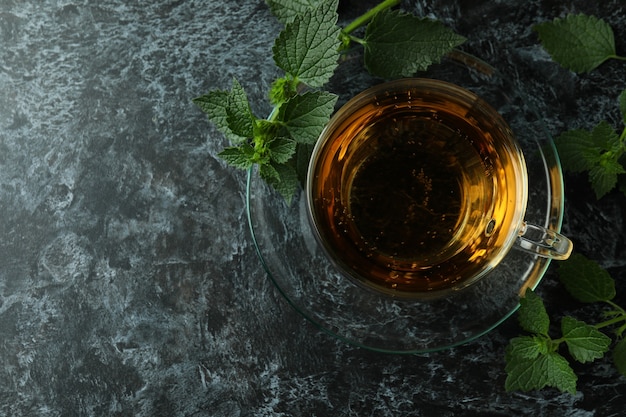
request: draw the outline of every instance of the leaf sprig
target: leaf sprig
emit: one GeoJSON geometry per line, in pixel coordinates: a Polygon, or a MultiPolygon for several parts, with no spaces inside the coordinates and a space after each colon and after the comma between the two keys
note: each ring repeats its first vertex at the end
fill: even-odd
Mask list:
{"type": "Polygon", "coordinates": [[[607,121],[602,121],[591,130],[577,129],[570,130],[563,133],[554,140],[561,156],[563,168],[571,172],[588,172],[589,180],[598,199],[602,197],[614,188],[618,182],[618,175],[626,173],[623,162],[623,158],[626,153],[626,89],[620,95],[618,99],[620,106],[624,127],[620,135],[607,121]]]}
{"type": "Polygon", "coordinates": [[[273,61],[285,74],[273,82],[268,97],[274,109],[266,119],[254,115],[245,92],[239,81],[234,80],[230,91],[213,90],[193,100],[232,144],[219,153],[220,157],[233,166],[244,170],[258,164],[260,176],[277,190],[289,202],[304,179],[311,149],[333,112],[337,99],[336,95],[323,89],[336,70],[341,54],[356,44],[363,47],[365,68],[376,76],[387,79],[413,75],[441,59],[448,52],[465,41],[464,37],[456,34],[439,22],[390,9],[398,4],[400,0],[384,0],[342,29],[338,25],[338,0],[267,0],[270,10],[285,26],[276,39],[272,49],[273,61]],[[355,30],[367,25],[364,37],[355,36],[355,30]]]}
{"type": "Polygon", "coordinates": [[[511,339],[506,351],[505,359],[507,363],[505,369],[507,375],[505,386],[507,391],[519,390],[526,391],[541,389],[548,386],[573,394],[576,392],[577,377],[568,360],[559,350],[565,345],[570,358],[575,361],[582,363],[592,362],[603,357],[609,351],[613,341],[602,329],[614,326],[614,334],[617,341],[613,348],[613,362],[620,373],[626,376],[626,311],[612,301],[616,294],[614,281],[607,272],[596,263],[579,254],[575,254],[568,260],[560,263],[559,278],[569,293],[580,302],[587,303],[603,302],[609,307],[604,313],[606,320],[593,325],[569,316],[562,317],[560,325],[560,337],[554,339],[550,334],[550,320],[542,300],[536,293],[529,289],[521,300],[518,318],[520,325],[528,334],[511,339]]]}
{"type": "MultiPolygon", "coordinates": [[[[589,324],[570,316],[563,317],[560,322],[560,336],[555,338],[550,334],[551,322],[542,300],[537,294],[529,289],[521,300],[518,315],[519,324],[528,334],[511,339],[505,354],[507,375],[505,386],[507,391],[519,390],[524,391],[541,389],[548,386],[574,394],[576,390],[577,377],[570,364],[570,360],[582,363],[592,362],[603,357],[612,349],[613,362],[619,372],[626,377],[626,310],[612,301],[616,295],[614,279],[596,263],[579,254],[573,254],[569,260],[560,262],[559,277],[566,290],[577,300],[584,303],[603,303],[609,307],[604,313],[605,321],[595,324],[589,324]],[[615,341],[603,331],[612,327],[615,341]]],[[[575,129],[564,132],[555,141],[564,169],[573,172],[588,172],[590,182],[598,199],[613,189],[618,182],[618,176],[626,172],[623,161],[626,154],[626,89],[617,97],[624,127],[620,135],[607,121],[602,121],[591,130],[575,129]]],[[[577,73],[591,72],[609,59],[626,60],[616,53],[614,36],[611,26],[596,17],[579,14],[534,26],[543,46],[558,64],[577,73]]]]}
{"type": "MultiPolygon", "coordinates": [[[[337,0],[320,1],[313,7],[302,7],[301,12],[292,18],[275,41],[273,55],[275,63],[285,72],[285,76],[274,82],[269,95],[274,109],[268,118],[262,118],[253,114],[246,94],[239,82],[234,80],[230,91],[215,90],[192,100],[207,114],[209,119],[233,144],[218,154],[233,167],[248,169],[255,164],[259,166],[259,175],[277,190],[287,201],[291,200],[299,184],[299,169],[298,156],[303,154],[302,149],[314,142],[333,112],[337,96],[326,91],[313,89],[323,86],[331,77],[338,63],[339,31],[337,24],[337,0]],[[311,90],[300,94],[297,89],[302,84],[311,90]]],[[[295,7],[299,4],[287,2],[295,7]]]]}
{"type": "Polygon", "coordinates": [[[557,62],[566,68],[578,73],[590,72],[609,59],[626,60],[626,57],[617,55],[614,34],[610,25],[594,16],[582,14],[571,14],[564,18],[557,18],[550,22],[545,22],[534,26],[534,29],[538,34],[543,46],[557,62]]]}
{"type": "MultiPolygon", "coordinates": [[[[598,199],[602,197],[615,187],[621,174],[626,174],[624,159],[626,152],[626,89],[617,97],[623,123],[623,129],[620,134],[607,121],[602,121],[591,130],[577,129],[564,132],[555,141],[565,170],[572,172],[588,172],[589,180],[598,199]]],[[[577,73],[591,72],[609,59],[626,60],[626,57],[617,55],[613,30],[606,22],[593,16],[578,14],[542,23],[534,26],[542,45],[560,65],[577,73]]],[[[626,194],[626,186],[622,189],[626,194]]]]}

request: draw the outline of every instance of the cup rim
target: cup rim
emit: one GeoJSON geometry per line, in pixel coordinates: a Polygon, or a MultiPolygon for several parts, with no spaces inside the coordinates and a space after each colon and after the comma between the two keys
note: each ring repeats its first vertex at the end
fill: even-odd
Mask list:
{"type": "Polygon", "coordinates": [[[514,246],[524,223],[528,197],[528,174],[523,152],[508,124],[497,110],[477,94],[459,85],[433,78],[412,77],[383,82],[363,90],[351,98],[335,112],[320,134],[315,144],[309,161],[305,183],[305,195],[307,216],[315,238],[327,257],[335,267],[359,286],[377,292],[400,298],[428,300],[439,298],[464,289],[479,281],[498,265],[514,246]],[[472,276],[462,279],[458,285],[429,291],[406,291],[365,284],[362,278],[351,268],[343,263],[328,246],[326,239],[321,234],[317,225],[313,192],[316,170],[322,151],[332,137],[335,129],[343,123],[345,119],[370,100],[384,91],[388,93],[398,89],[401,85],[403,90],[407,90],[407,82],[410,89],[421,89],[428,88],[449,97],[452,93],[466,102],[479,105],[481,109],[498,119],[498,126],[504,126],[508,130],[506,146],[516,155],[514,167],[515,176],[522,179],[516,189],[514,210],[504,242],[482,267],[472,276]]]}

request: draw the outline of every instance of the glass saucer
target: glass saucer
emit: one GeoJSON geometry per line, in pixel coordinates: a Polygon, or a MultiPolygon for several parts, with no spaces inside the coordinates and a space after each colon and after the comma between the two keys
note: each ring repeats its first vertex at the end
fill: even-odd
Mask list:
{"type": "MultiPolygon", "coordinates": [[[[343,276],[325,257],[314,237],[308,221],[304,193],[300,190],[290,206],[251,169],[247,179],[247,215],[255,247],[268,276],[288,303],[303,316],[324,331],[348,343],[372,350],[393,353],[425,353],[452,347],[475,339],[495,328],[515,312],[519,304],[519,295],[527,288],[536,288],[551,261],[514,248],[482,281],[449,297],[426,301],[395,298],[364,289],[343,276]]],[[[516,136],[525,155],[530,185],[526,221],[560,232],[563,213],[563,178],[558,156],[550,136],[541,119],[518,88],[488,64],[464,53],[455,53],[419,76],[439,79],[457,84],[474,92],[491,104],[506,119],[516,136]]],[[[361,90],[371,85],[361,85],[361,90]]]]}

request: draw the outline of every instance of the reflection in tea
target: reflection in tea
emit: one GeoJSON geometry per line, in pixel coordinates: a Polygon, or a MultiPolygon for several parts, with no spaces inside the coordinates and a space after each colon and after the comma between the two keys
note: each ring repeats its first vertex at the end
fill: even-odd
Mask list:
{"type": "Polygon", "coordinates": [[[412,293],[438,290],[470,283],[465,281],[499,260],[501,247],[511,244],[511,229],[521,218],[517,199],[521,197],[523,160],[503,120],[482,114],[484,103],[471,99],[468,105],[426,92],[418,95],[412,88],[374,98],[329,131],[329,136],[316,159],[312,184],[313,214],[320,237],[330,255],[344,270],[364,284],[379,289],[412,293]]]}

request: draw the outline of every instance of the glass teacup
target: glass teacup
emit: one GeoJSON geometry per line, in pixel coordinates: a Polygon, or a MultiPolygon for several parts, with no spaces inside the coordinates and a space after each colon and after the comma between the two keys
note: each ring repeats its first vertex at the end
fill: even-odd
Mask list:
{"type": "Polygon", "coordinates": [[[346,103],[333,117],[322,133],[313,151],[307,177],[306,194],[309,219],[315,235],[329,258],[344,274],[365,287],[400,297],[421,298],[439,297],[464,288],[478,281],[496,266],[513,247],[554,259],[567,259],[572,249],[571,241],[559,233],[524,221],[529,185],[524,156],[510,128],[498,112],[475,94],[456,85],[432,79],[412,78],[381,84],[364,91],[346,103]]]}

